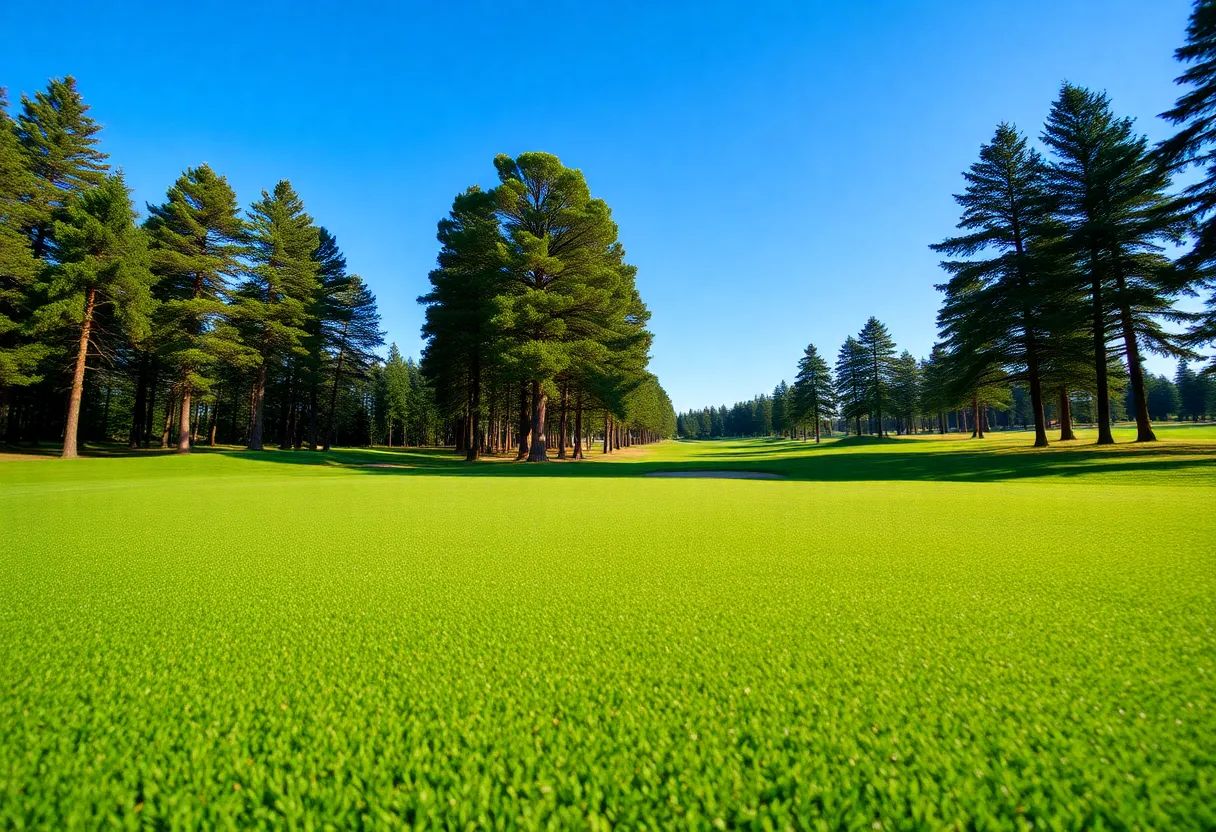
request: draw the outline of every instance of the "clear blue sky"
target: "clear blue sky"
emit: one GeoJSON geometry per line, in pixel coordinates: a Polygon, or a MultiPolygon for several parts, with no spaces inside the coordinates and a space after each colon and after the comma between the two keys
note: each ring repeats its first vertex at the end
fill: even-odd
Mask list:
{"type": "Polygon", "coordinates": [[[594,194],[610,203],[653,318],[653,367],[679,409],[741,400],[791,378],[804,345],[812,341],[829,355],[872,314],[886,322],[900,346],[922,357],[933,343],[939,272],[927,245],[950,233],[958,215],[951,194],[1000,119],[1036,135],[1062,79],[1102,89],[1155,140],[1168,131],[1156,116],[1176,98],[1174,50],[1182,41],[1190,0],[1035,0],[853,3],[820,1],[787,3],[561,3],[498,3],[334,4],[330,11],[300,9],[312,4],[176,3],[7,3],[0,80],[12,97],[41,88],[48,77],[72,73],[104,129],[104,147],[126,171],[138,204],[158,200],[183,167],[206,161],[229,178],[246,205],[281,178],[290,178],[316,219],[335,233],[351,265],[376,291],[389,338],[415,357],[420,349],[418,304],[437,250],[435,227],[457,192],[474,183],[494,185],[493,155],[543,149],[584,171],[594,194]]]}

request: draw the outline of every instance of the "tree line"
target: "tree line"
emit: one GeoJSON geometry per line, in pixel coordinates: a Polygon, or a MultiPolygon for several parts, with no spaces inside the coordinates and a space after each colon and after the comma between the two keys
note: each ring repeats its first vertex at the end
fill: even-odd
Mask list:
{"type": "Polygon", "coordinates": [[[514,158],[500,154],[494,161],[499,183],[488,191],[474,185],[455,197],[450,213],[438,224],[438,266],[429,274],[430,291],[418,300],[426,307],[421,370],[431,387],[439,413],[452,424],[456,447],[472,460],[485,453],[514,453],[519,461],[546,462],[553,448],[558,458],[581,459],[597,434],[604,452],[672,436],[676,427],[671,400],[647,368],[652,336],[646,325],[650,315],[636,288],[636,268],[628,263],[607,203],[592,197],[582,171],[565,167],[555,155],[526,152],[514,158]]]}
{"type": "Polygon", "coordinates": [[[96,124],[71,77],[52,80],[10,116],[7,98],[0,93],[0,406],[6,443],[62,439],[64,457],[76,456],[81,442],[122,435],[133,449],[158,443],[187,453],[196,442],[327,449],[333,442],[371,441],[383,416],[375,410],[384,371],[374,351],[383,343],[375,296],[359,276],[350,272],[334,234],[314,221],[288,180],[282,180],[242,212],[228,180],[205,164],[187,168],[140,223],[121,170],[112,170],[96,124]]]}
{"type": "MultiPolygon", "coordinates": [[[[1048,445],[1048,423],[1053,415],[1063,441],[1073,439],[1074,410],[1081,403],[1085,421],[1096,424],[1099,444],[1113,443],[1112,421],[1128,413],[1136,422],[1138,442],[1154,442],[1153,417],[1187,414],[1197,418],[1212,411],[1206,380],[1216,372],[1216,359],[1198,353],[1216,338],[1216,100],[1216,0],[1198,0],[1191,15],[1186,44],[1175,55],[1189,67],[1177,81],[1188,89],[1163,117],[1181,128],[1175,136],[1153,147],[1130,120],[1115,113],[1106,94],[1063,83],[1039,137],[1042,151],[1013,125],[1001,123],[964,176],[965,189],[954,197],[960,208],[959,234],[933,245],[949,279],[937,287],[944,295],[937,321],[941,339],[921,362],[905,351],[899,356],[885,326],[873,318],[842,346],[833,369],[812,345],[804,352],[794,386],[773,396],[771,411],[784,414],[778,433],[809,426],[818,439],[821,426],[839,418],[838,428],[877,433],[923,429],[928,417],[944,433],[954,413],[954,427],[982,437],[993,412],[1029,411],[1037,448],[1048,445]],[[1145,351],[1180,359],[1178,383],[1144,373],[1145,351]],[[1206,177],[1178,193],[1172,188],[1172,175],[1192,164],[1204,167],[1206,177]],[[1205,311],[1191,314],[1177,307],[1179,298],[1208,290],[1205,311]],[[1207,360],[1196,377],[1185,361],[1207,360]]],[[[701,435],[705,426],[700,413],[682,414],[683,435],[701,435]]]]}

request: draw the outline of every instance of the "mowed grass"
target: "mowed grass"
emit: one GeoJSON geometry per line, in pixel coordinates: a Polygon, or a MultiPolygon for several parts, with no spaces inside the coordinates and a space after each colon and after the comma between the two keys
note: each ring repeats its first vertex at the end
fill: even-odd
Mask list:
{"type": "Polygon", "coordinates": [[[471,466],[436,452],[214,453],[0,462],[0,828],[719,827],[860,829],[1209,828],[1216,826],[1216,518],[1216,427],[1165,427],[1158,446],[1026,448],[1028,434],[808,444],[778,441],[667,443],[605,460],[532,467],[488,460],[471,466]],[[693,469],[774,471],[783,481],[641,478],[641,472],[693,469]]]}

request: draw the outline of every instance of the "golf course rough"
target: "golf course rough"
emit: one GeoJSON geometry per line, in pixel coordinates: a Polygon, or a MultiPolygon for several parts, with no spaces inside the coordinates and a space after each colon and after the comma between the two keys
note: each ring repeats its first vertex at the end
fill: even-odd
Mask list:
{"type": "Polygon", "coordinates": [[[531,467],[489,461],[470,466],[437,452],[236,453],[0,463],[0,828],[545,828],[1210,829],[1216,826],[1216,607],[1216,435],[1202,428],[1165,430],[1157,448],[1025,450],[1026,433],[984,441],[901,439],[885,443],[675,442],[613,460],[531,467]],[[698,468],[778,472],[781,481],[646,477],[641,472],[698,468]]]}

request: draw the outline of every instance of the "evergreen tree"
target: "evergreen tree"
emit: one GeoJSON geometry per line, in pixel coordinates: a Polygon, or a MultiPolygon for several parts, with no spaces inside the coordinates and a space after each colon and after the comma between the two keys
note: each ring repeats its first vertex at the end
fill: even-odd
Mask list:
{"type": "MultiPolygon", "coordinates": [[[[1176,50],[1175,57],[1189,67],[1176,81],[1189,88],[1162,117],[1179,126],[1179,132],[1160,145],[1159,154],[1170,167],[1176,169],[1197,165],[1204,168],[1204,176],[1186,189],[1185,194],[1199,222],[1192,250],[1181,259],[1185,273],[1198,278],[1210,290],[1205,309],[1190,331],[1188,340],[1192,345],[1203,346],[1216,340],[1216,245],[1216,3],[1211,0],[1196,0],[1188,25],[1185,45],[1176,50]]],[[[1210,374],[1216,373],[1216,356],[1204,371],[1210,374]]]]}
{"type": "Polygon", "coordinates": [[[816,444],[820,443],[822,422],[833,415],[835,400],[835,395],[832,377],[826,360],[822,358],[813,344],[808,344],[798,365],[798,372],[791,396],[791,407],[795,414],[791,422],[800,422],[809,419],[813,425],[814,437],[816,444]]]}
{"type": "Polygon", "coordinates": [[[393,426],[399,422],[402,426],[402,444],[405,444],[405,427],[408,422],[411,391],[409,370],[396,344],[392,343],[390,347],[388,359],[384,366],[383,375],[385,395],[385,421],[388,446],[393,447],[393,426]]]}
{"type": "Polygon", "coordinates": [[[29,225],[29,199],[34,186],[7,110],[7,100],[4,89],[0,87],[0,388],[1,404],[8,404],[11,388],[29,385],[39,380],[38,365],[46,353],[45,346],[29,336],[27,324],[34,305],[33,291],[38,267],[29,239],[21,230],[29,225]]]}
{"type": "Polygon", "coordinates": [[[1049,320],[1059,302],[1048,254],[1057,229],[1049,220],[1046,168],[1041,158],[1012,125],[1000,124],[991,142],[982,146],[979,159],[965,175],[967,190],[954,198],[964,210],[958,227],[971,233],[931,246],[935,251],[969,259],[945,261],[942,266],[951,276],[950,282],[938,287],[947,294],[939,321],[953,350],[971,356],[970,369],[977,375],[993,363],[1027,384],[1035,428],[1035,447],[1048,446],[1042,381],[1050,338],[1049,320]]]}
{"type": "Polygon", "coordinates": [[[241,343],[228,317],[227,300],[231,282],[241,273],[245,226],[238,213],[236,196],[224,177],[217,175],[208,165],[187,169],[170,189],[163,205],[148,205],[149,217],[144,226],[148,233],[152,271],[158,278],[158,328],[164,334],[159,353],[176,378],[177,392],[181,399],[178,453],[190,452],[192,397],[210,392],[220,364],[236,367],[252,366],[255,355],[241,343]]]}
{"type": "Polygon", "coordinates": [[[857,342],[865,357],[864,379],[867,410],[876,416],[878,437],[884,436],[883,415],[884,402],[889,401],[891,382],[894,369],[896,347],[885,326],[874,317],[870,317],[858,336],[857,342]]]}
{"type": "Polygon", "coordinates": [[[101,127],[87,114],[89,109],[78,92],[74,77],[67,76],[49,81],[46,92],[38,92],[32,100],[22,95],[22,112],[17,117],[16,134],[25,158],[25,167],[32,174],[33,184],[26,210],[26,224],[35,258],[46,257],[56,210],[66,204],[73,195],[101,185],[109,168],[106,155],[96,148],[101,127]]]}
{"type": "Polygon", "coordinates": [[[446,413],[462,419],[466,460],[477,459],[482,422],[482,387],[483,377],[503,348],[499,323],[500,299],[513,289],[506,271],[506,250],[498,227],[495,197],[474,187],[457,196],[448,217],[439,223],[438,238],[442,245],[437,268],[430,273],[431,291],[418,299],[427,306],[423,334],[427,341],[420,366],[446,413]]]}
{"type": "Polygon", "coordinates": [[[920,410],[920,389],[921,383],[920,368],[915,358],[905,349],[894,363],[891,378],[891,405],[893,414],[899,419],[897,432],[910,433],[914,422],[920,410]]]}
{"type": "Polygon", "coordinates": [[[91,350],[97,348],[100,335],[139,337],[147,332],[154,278],[148,267],[147,236],[134,224],[135,213],[121,173],[107,178],[98,186],[73,197],[57,213],[51,230],[49,254],[54,264],[45,287],[46,302],[37,312],[40,326],[47,329],[67,326],[73,333],[75,348],[72,382],[62,455],[65,459],[77,456],[77,440],[87,361],[91,350]]]}
{"type": "Polygon", "coordinates": [[[870,364],[866,350],[855,337],[849,336],[841,348],[838,354],[835,370],[837,396],[840,404],[840,415],[845,421],[854,420],[857,436],[862,435],[861,418],[870,412],[867,382],[869,375],[870,364]]]}
{"type": "MultiPolygon", "coordinates": [[[[546,407],[555,379],[569,369],[580,353],[588,357],[603,353],[604,344],[625,335],[640,303],[633,285],[634,270],[623,262],[624,255],[610,211],[604,201],[592,198],[581,171],[565,168],[555,155],[528,152],[513,159],[502,154],[494,160],[502,184],[493,192],[507,251],[507,267],[517,289],[501,297],[501,322],[512,340],[511,358],[521,376],[531,383],[532,404],[530,461],[546,461],[546,407]]],[[[624,393],[628,385],[615,385],[624,393]]]]}
{"type": "Polygon", "coordinates": [[[1121,331],[1136,409],[1137,441],[1154,441],[1143,380],[1141,345],[1162,353],[1180,354],[1177,338],[1164,331],[1159,321],[1180,318],[1171,305],[1180,287],[1170,263],[1162,254],[1162,243],[1179,240],[1187,221],[1179,203],[1165,195],[1169,182],[1166,171],[1149,157],[1146,140],[1134,133],[1131,120],[1114,116],[1106,96],[1065,83],[1053,107],[1042,138],[1056,156],[1048,176],[1072,256],[1081,264],[1091,309],[1099,444],[1113,443],[1110,424],[1107,348],[1109,324],[1114,323],[1121,331]]]}
{"type": "Polygon", "coordinates": [[[322,321],[324,337],[332,353],[333,363],[331,386],[324,438],[324,450],[328,451],[336,440],[337,423],[335,418],[339,388],[343,375],[361,377],[367,372],[375,359],[374,351],[383,343],[383,332],[380,328],[380,319],[375,296],[358,275],[350,275],[344,288],[334,296],[334,313],[322,321]]]}
{"type": "Polygon", "coordinates": [[[261,199],[252,206],[249,215],[251,241],[248,255],[252,265],[238,296],[237,314],[245,331],[245,341],[258,351],[258,359],[254,384],[252,425],[248,447],[256,451],[263,448],[265,399],[268,374],[290,357],[308,354],[305,343],[310,306],[318,290],[318,265],[313,256],[319,244],[319,233],[289,182],[284,180],[276,185],[272,194],[263,191],[261,199]]]}

